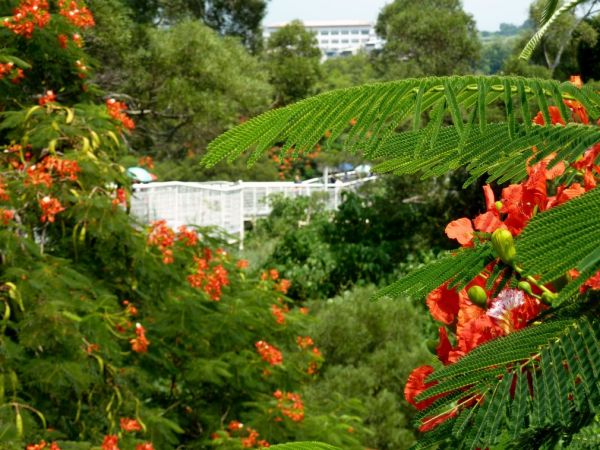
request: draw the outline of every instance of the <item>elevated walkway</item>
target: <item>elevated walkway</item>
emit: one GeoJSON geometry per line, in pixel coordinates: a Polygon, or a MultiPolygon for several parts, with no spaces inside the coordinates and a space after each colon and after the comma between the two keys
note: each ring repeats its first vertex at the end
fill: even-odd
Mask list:
{"type": "Polygon", "coordinates": [[[324,183],[322,178],[308,180],[301,183],[285,182],[160,182],[145,184],[134,184],[131,202],[131,214],[147,224],[157,220],[166,220],[169,226],[176,228],[182,225],[216,226],[235,236],[239,236],[240,245],[243,245],[244,233],[244,222],[266,216],[271,212],[269,197],[276,194],[289,198],[312,195],[319,192],[324,193],[326,210],[336,210],[342,201],[342,192],[356,189],[363,184],[378,178],[374,176],[360,178],[354,172],[348,172],[342,177],[347,181],[342,181],[339,176],[334,183],[324,183]]]}

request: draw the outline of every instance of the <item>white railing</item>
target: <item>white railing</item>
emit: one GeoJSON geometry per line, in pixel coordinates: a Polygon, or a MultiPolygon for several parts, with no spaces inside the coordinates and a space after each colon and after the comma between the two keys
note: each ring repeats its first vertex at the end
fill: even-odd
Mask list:
{"type": "Polygon", "coordinates": [[[376,179],[375,175],[343,183],[339,180],[334,183],[317,183],[314,179],[307,183],[281,182],[207,182],[203,183],[191,182],[161,182],[146,184],[134,184],[131,205],[131,214],[142,221],[148,223],[158,220],[165,220],[172,228],[182,225],[217,226],[230,234],[239,236],[240,245],[243,245],[244,231],[244,222],[268,215],[272,209],[268,198],[276,194],[289,198],[311,195],[318,192],[325,193],[325,207],[329,210],[337,209],[341,202],[342,191],[354,190],[366,182],[376,179]]]}

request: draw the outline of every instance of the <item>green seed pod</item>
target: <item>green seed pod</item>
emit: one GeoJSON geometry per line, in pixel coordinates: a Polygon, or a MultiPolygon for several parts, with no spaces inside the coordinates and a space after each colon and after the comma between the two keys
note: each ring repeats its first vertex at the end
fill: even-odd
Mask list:
{"type": "Polygon", "coordinates": [[[516,251],[512,234],[508,230],[504,229],[497,229],[492,235],[491,239],[492,245],[496,253],[500,258],[504,262],[509,265],[512,265],[516,254],[516,251]]]}
{"type": "Polygon", "coordinates": [[[529,282],[525,281],[522,281],[518,283],[518,289],[519,289],[530,295],[533,295],[532,290],[532,288],[529,282]]]}
{"type": "Polygon", "coordinates": [[[487,294],[483,288],[479,286],[472,286],[467,292],[470,301],[474,304],[482,308],[487,308],[487,294]]]}
{"type": "Polygon", "coordinates": [[[502,209],[503,205],[504,204],[500,201],[496,201],[495,204],[496,209],[499,211],[502,209]]]}

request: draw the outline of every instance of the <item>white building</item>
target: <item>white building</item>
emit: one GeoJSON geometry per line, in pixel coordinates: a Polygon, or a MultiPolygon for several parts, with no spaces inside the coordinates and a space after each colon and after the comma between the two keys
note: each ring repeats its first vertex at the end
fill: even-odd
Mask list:
{"type": "MultiPolygon", "coordinates": [[[[318,46],[325,58],[355,54],[362,50],[368,52],[382,47],[383,41],[376,36],[373,22],[365,21],[305,21],[304,24],[305,28],[315,34],[318,41],[318,46]]],[[[269,39],[270,35],[286,25],[288,23],[282,23],[265,26],[263,35],[265,39],[269,39]]]]}

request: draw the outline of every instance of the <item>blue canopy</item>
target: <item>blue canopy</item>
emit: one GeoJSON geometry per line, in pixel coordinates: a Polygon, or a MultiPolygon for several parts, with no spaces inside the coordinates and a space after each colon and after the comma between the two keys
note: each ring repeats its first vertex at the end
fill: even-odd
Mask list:
{"type": "Polygon", "coordinates": [[[346,172],[351,171],[354,167],[351,163],[345,162],[343,162],[337,167],[338,171],[342,172],[346,172]]]}
{"type": "Polygon", "coordinates": [[[139,167],[131,167],[127,169],[127,175],[135,181],[142,183],[147,183],[152,182],[154,178],[153,178],[152,174],[143,168],[139,167]]]}

